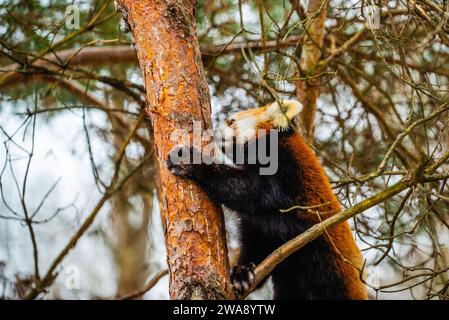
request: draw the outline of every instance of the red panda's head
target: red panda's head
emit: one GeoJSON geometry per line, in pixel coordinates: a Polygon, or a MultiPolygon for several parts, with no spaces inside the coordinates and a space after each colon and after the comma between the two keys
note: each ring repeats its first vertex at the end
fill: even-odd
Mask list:
{"type": "Polygon", "coordinates": [[[215,133],[216,151],[215,155],[217,159],[226,162],[226,158],[236,165],[238,156],[242,154],[245,164],[250,156],[257,157],[258,153],[244,151],[248,148],[251,149],[249,145],[254,146],[259,145],[251,142],[260,141],[260,138],[267,137],[267,141],[274,143],[277,139],[271,139],[272,134],[281,131],[285,131],[289,129],[293,119],[302,111],[302,104],[293,100],[284,100],[280,106],[278,102],[274,102],[263,107],[246,110],[235,113],[226,120],[225,125],[218,129],[215,133]]]}
{"type": "Polygon", "coordinates": [[[242,145],[257,138],[259,134],[265,130],[273,129],[282,131],[288,129],[291,125],[293,118],[297,116],[302,110],[302,104],[293,100],[284,100],[281,107],[278,102],[274,102],[263,107],[246,110],[235,113],[227,119],[224,126],[219,129],[219,133],[225,144],[229,144],[230,143],[242,145]]]}

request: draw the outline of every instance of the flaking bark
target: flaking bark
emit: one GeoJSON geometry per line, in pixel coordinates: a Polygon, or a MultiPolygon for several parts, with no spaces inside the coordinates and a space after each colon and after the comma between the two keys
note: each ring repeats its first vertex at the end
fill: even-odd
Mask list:
{"type": "Polygon", "coordinates": [[[175,144],[170,139],[170,134],[177,128],[192,130],[192,121],[201,121],[204,129],[211,126],[210,103],[208,88],[203,75],[201,56],[195,33],[196,27],[194,13],[195,1],[159,1],[121,0],[120,3],[125,11],[135,39],[139,63],[143,74],[146,90],[147,111],[152,120],[163,194],[162,204],[167,252],[167,259],[170,275],[170,295],[172,299],[214,299],[233,298],[229,280],[229,270],[223,218],[221,208],[213,204],[199,188],[191,182],[176,178],[166,168],[165,162],[168,153],[175,144]]]}

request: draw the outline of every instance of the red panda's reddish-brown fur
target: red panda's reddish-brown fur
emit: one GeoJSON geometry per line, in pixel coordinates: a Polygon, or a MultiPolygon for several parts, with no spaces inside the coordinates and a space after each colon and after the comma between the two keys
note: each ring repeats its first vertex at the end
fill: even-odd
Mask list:
{"type": "MultiPolygon", "coordinates": [[[[299,134],[292,134],[286,139],[280,141],[287,149],[291,151],[302,170],[302,174],[301,178],[305,188],[305,193],[304,198],[308,200],[302,207],[311,207],[314,209],[298,211],[299,219],[310,221],[311,224],[316,224],[342,211],[341,204],[332,189],[328,178],[323,167],[314,153],[299,134]]],[[[348,222],[346,221],[330,229],[325,233],[324,238],[331,248],[334,255],[335,267],[344,280],[347,290],[347,294],[350,299],[360,300],[367,299],[366,285],[360,279],[364,279],[363,258],[359,249],[356,244],[348,222]]],[[[270,122],[263,122],[258,125],[258,129],[267,130],[274,129],[270,122]]]]}
{"type": "MultiPolygon", "coordinates": [[[[247,290],[253,277],[254,265],[259,263],[280,246],[317,223],[341,211],[341,206],[318,159],[302,138],[294,132],[289,123],[301,110],[298,102],[284,101],[287,108],[286,113],[281,113],[278,105],[274,103],[264,107],[235,113],[227,123],[227,127],[232,131],[233,145],[236,149],[248,149],[250,144],[270,138],[269,130],[274,129],[278,136],[277,155],[278,169],[273,175],[261,175],[259,171],[261,165],[248,163],[234,167],[221,164],[176,164],[168,157],[167,166],[173,174],[193,180],[198,183],[214,202],[222,204],[236,212],[241,220],[239,226],[241,247],[238,266],[234,267],[231,273],[231,280],[235,288],[240,292],[247,290]],[[287,213],[281,211],[298,205],[310,209],[296,209],[287,213]],[[249,133],[249,139],[238,139],[249,133]]],[[[324,234],[294,253],[276,267],[271,274],[275,299],[367,299],[366,288],[362,280],[363,260],[347,221],[329,229],[324,234]]],[[[192,154],[197,151],[191,148],[185,154],[192,154]]],[[[172,154],[177,154],[183,149],[174,149],[172,154]]]]}
{"type": "MultiPolygon", "coordinates": [[[[329,180],[321,164],[311,149],[299,135],[295,134],[283,142],[294,154],[298,162],[303,168],[303,177],[306,193],[305,198],[309,200],[304,206],[319,206],[315,209],[305,210],[298,213],[301,219],[308,219],[315,224],[335,214],[341,212],[341,205],[338,199],[332,190],[329,180]]],[[[324,236],[325,240],[333,250],[335,257],[335,267],[343,277],[348,291],[348,296],[352,299],[367,299],[366,285],[360,280],[363,276],[363,258],[359,249],[356,244],[348,222],[346,221],[328,230],[324,236]]]]}

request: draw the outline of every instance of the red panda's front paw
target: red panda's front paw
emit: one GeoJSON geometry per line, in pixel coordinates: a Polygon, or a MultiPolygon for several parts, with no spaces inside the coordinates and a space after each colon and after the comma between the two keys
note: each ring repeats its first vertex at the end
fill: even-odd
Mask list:
{"type": "Polygon", "coordinates": [[[189,147],[182,145],[177,145],[170,151],[168,157],[166,161],[166,165],[172,174],[176,176],[188,178],[193,176],[194,172],[194,165],[195,155],[198,151],[194,148],[189,147]]]}
{"type": "Polygon", "coordinates": [[[253,262],[245,265],[240,265],[234,266],[231,270],[231,282],[237,295],[240,295],[247,291],[250,288],[254,281],[255,277],[254,271],[256,266],[253,262]]]}

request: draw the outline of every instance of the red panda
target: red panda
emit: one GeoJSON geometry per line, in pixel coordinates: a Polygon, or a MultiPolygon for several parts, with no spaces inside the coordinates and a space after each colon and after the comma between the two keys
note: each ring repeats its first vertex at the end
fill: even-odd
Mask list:
{"type": "MultiPolygon", "coordinates": [[[[341,205],[332,190],[328,179],[320,162],[302,138],[291,127],[292,120],[301,112],[302,106],[298,101],[287,100],[282,102],[282,108],[277,101],[266,106],[236,113],[226,120],[226,125],[219,130],[222,139],[216,142],[233,161],[231,165],[206,161],[197,164],[184,162],[175,164],[174,156],[186,151],[191,155],[199,150],[176,146],[170,153],[166,163],[169,170],[175,175],[190,179],[200,185],[212,200],[237,212],[240,221],[239,226],[241,247],[238,265],[231,269],[231,280],[236,291],[240,293],[248,289],[254,278],[254,267],[281,245],[308,229],[315,224],[341,211],[341,205]],[[267,163],[261,163],[258,152],[255,157],[248,154],[251,145],[271,142],[277,140],[275,151],[270,149],[270,156],[276,154],[277,167],[274,173],[266,175],[261,174],[261,168],[266,167],[267,163]],[[236,163],[236,154],[243,151],[244,155],[242,163],[236,163]],[[226,150],[232,149],[231,156],[226,150]]],[[[330,229],[323,235],[293,254],[277,266],[271,273],[275,299],[367,299],[366,288],[361,279],[363,260],[360,251],[357,246],[347,221],[330,229]]]]}

